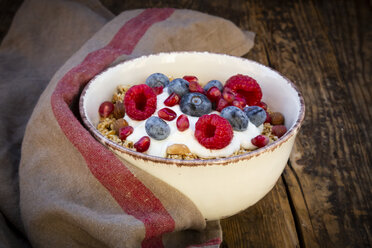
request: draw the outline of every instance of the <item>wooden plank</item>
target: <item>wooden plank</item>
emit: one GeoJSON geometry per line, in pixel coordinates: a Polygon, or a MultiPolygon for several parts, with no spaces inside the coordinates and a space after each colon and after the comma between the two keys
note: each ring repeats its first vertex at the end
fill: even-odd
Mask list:
{"type": "Polygon", "coordinates": [[[287,199],[287,195],[285,187],[281,178],[280,178],[274,189],[269,192],[266,196],[255,205],[240,213],[227,219],[221,220],[221,225],[223,229],[223,242],[222,247],[281,247],[285,248],[296,247],[300,247],[294,222],[292,217],[292,213],[287,199]]]}
{"type": "Polygon", "coordinates": [[[360,17],[369,6],[359,2],[357,4],[351,1],[321,1],[314,3],[310,1],[296,2],[285,2],[280,5],[274,4],[270,1],[264,1],[266,22],[260,34],[268,38],[266,45],[270,65],[297,83],[304,96],[307,107],[305,122],[296,142],[295,149],[291,156],[291,167],[287,168],[284,177],[295,211],[295,218],[299,224],[300,243],[305,247],[314,247],[315,243],[323,247],[371,247],[371,201],[372,197],[371,162],[371,134],[369,125],[371,120],[370,109],[371,102],[370,59],[370,50],[366,49],[369,45],[364,43],[370,33],[363,28],[369,25],[357,23],[369,18],[360,17]]]}

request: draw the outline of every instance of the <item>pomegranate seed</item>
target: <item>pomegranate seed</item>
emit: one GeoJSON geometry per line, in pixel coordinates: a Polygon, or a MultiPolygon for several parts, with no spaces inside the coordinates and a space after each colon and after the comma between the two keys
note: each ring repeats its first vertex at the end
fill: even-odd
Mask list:
{"type": "Polygon", "coordinates": [[[112,102],[106,101],[102,103],[99,108],[99,112],[100,116],[104,117],[105,118],[107,117],[113,112],[114,108],[114,104],[112,102]]]}
{"type": "Polygon", "coordinates": [[[238,107],[238,108],[243,109],[246,105],[246,100],[244,98],[237,96],[235,96],[235,99],[232,103],[232,105],[238,107]]]}
{"type": "Polygon", "coordinates": [[[235,100],[235,94],[230,90],[231,89],[225,88],[222,95],[225,100],[230,104],[231,103],[235,100]]]}
{"type": "Polygon", "coordinates": [[[216,110],[220,112],[226,107],[230,104],[225,100],[225,99],[221,97],[218,102],[216,110]]]}
{"type": "Polygon", "coordinates": [[[199,83],[195,81],[191,81],[189,84],[189,91],[192,92],[197,92],[203,94],[205,93],[204,89],[198,84],[199,83]]]}
{"type": "Polygon", "coordinates": [[[169,121],[174,120],[177,116],[177,114],[171,109],[167,108],[163,108],[158,111],[158,116],[162,119],[169,121]]]}
{"type": "Polygon", "coordinates": [[[211,87],[207,92],[206,95],[209,99],[212,102],[216,102],[220,99],[222,94],[221,95],[221,91],[218,88],[214,86],[215,87],[211,87]]]}
{"type": "Polygon", "coordinates": [[[156,87],[152,88],[156,95],[158,95],[162,93],[163,91],[163,86],[158,86],[160,87],[156,87]]]}
{"type": "Polygon", "coordinates": [[[287,132],[287,128],[283,125],[276,125],[272,127],[272,133],[278,137],[280,138],[281,137],[287,132]]]}
{"type": "Polygon", "coordinates": [[[184,79],[190,83],[193,82],[198,82],[198,78],[195,76],[189,76],[187,75],[182,78],[184,79]]]}
{"type": "Polygon", "coordinates": [[[137,152],[143,152],[147,151],[150,145],[150,138],[148,136],[144,136],[138,140],[134,145],[134,149],[135,148],[137,152]]]}
{"type": "Polygon", "coordinates": [[[173,92],[164,102],[165,105],[169,107],[175,106],[175,105],[179,103],[180,99],[180,98],[177,94],[173,92]]]}
{"type": "Polygon", "coordinates": [[[118,135],[121,140],[126,140],[126,139],[129,135],[133,133],[134,130],[133,127],[129,126],[125,126],[127,127],[123,127],[119,129],[119,135],[118,135]]]}
{"type": "Polygon", "coordinates": [[[264,102],[262,101],[260,102],[256,105],[264,109],[265,110],[267,110],[267,104],[264,102]]]}
{"type": "Polygon", "coordinates": [[[267,136],[261,135],[256,136],[255,138],[251,139],[252,144],[258,147],[262,147],[266,146],[269,142],[269,138],[267,136]]]}
{"type": "Polygon", "coordinates": [[[268,112],[266,111],[265,110],[266,114],[266,119],[264,123],[271,123],[271,118],[268,112]]]}
{"type": "Polygon", "coordinates": [[[184,131],[189,128],[189,121],[187,116],[183,114],[181,115],[177,118],[176,124],[178,129],[178,130],[182,132],[183,131],[184,131]]]}

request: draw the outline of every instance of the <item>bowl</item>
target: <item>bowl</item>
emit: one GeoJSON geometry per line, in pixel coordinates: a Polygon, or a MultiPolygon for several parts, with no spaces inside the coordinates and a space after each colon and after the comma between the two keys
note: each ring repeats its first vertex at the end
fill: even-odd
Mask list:
{"type": "Polygon", "coordinates": [[[204,52],[174,52],[145,56],[124,62],[109,68],[98,75],[88,83],[82,93],[80,100],[80,112],[85,125],[97,139],[127,161],[167,183],[181,192],[193,202],[207,220],[215,220],[225,218],[244,210],[254,204],[266,195],[273,187],[283,171],[287,162],[297,134],[303,121],[305,108],[303,98],[292,82],[271,68],[247,59],[221,54],[216,54],[204,52]],[[98,109],[101,103],[110,99],[118,84],[129,85],[144,83],[146,79],[151,73],[160,72],[175,78],[187,75],[194,75],[198,77],[200,82],[207,82],[212,79],[217,79],[224,82],[230,77],[236,74],[245,74],[255,78],[260,85],[263,93],[263,99],[272,111],[282,112],[288,132],[275,142],[252,152],[232,157],[206,160],[181,160],[152,156],[125,148],[104,137],[96,128],[99,121],[98,109]]]}

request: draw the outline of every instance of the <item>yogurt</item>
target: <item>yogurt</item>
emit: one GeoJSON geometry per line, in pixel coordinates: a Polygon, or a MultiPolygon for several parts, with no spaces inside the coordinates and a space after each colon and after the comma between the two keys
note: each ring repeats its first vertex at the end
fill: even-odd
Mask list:
{"type": "MultiPolygon", "coordinates": [[[[133,133],[126,139],[134,143],[144,136],[149,136],[151,141],[150,146],[146,153],[150,155],[157,156],[166,157],[167,155],[166,151],[168,146],[175,144],[183,144],[187,146],[191,152],[202,158],[207,158],[226,157],[232,155],[242,147],[246,149],[252,149],[257,148],[251,143],[251,139],[262,133],[263,125],[257,127],[249,121],[248,128],[244,131],[233,131],[234,135],[229,145],[221,149],[209,149],[200,144],[194,136],[195,129],[195,125],[199,117],[195,117],[187,115],[190,125],[188,129],[182,132],[177,129],[176,123],[177,119],[180,115],[185,114],[181,111],[179,103],[172,107],[164,106],[164,102],[169,96],[166,87],[163,92],[157,96],[157,108],[153,115],[154,116],[158,116],[157,114],[159,110],[166,107],[172,109],[177,114],[177,118],[171,121],[166,121],[170,128],[170,134],[165,140],[157,140],[150,137],[145,130],[145,126],[146,120],[138,121],[131,119],[127,114],[124,118],[134,129],[133,133]]],[[[214,111],[209,114],[216,114],[221,115],[218,111],[214,111]]]]}

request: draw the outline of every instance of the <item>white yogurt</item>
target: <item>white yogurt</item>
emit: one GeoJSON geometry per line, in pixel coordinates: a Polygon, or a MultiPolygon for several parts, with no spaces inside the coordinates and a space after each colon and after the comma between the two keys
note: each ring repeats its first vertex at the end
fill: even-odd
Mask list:
{"type": "MultiPolygon", "coordinates": [[[[134,129],[133,133],[126,139],[134,143],[144,136],[149,136],[151,141],[150,146],[146,153],[155,156],[166,157],[166,153],[167,147],[173,144],[183,144],[187,146],[191,152],[203,158],[227,157],[231,155],[242,147],[246,149],[251,149],[256,147],[251,143],[251,139],[262,133],[263,125],[256,127],[253,123],[249,122],[248,127],[245,131],[233,131],[234,135],[229,145],[221,149],[209,149],[200,144],[194,136],[195,125],[199,117],[187,116],[189,120],[190,126],[188,129],[182,132],[177,129],[176,122],[178,117],[183,113],[180,108],[179,104],[172,107],[165,106],[164,102],[168,97],[169,95],[166,87],[161,95],[157,95],[157,108],[153,115],[153,116],[157,116],[158,110],[166,107],[171,109],[178,115],[173,121],[166,121],[170,128],[170,134],[165,140],[157,140],[150,137],[145,130],[145,126],[146,120],[142,121],[137,121],[132,119],[126,115],[124,118],[134,129]]],[[[213,111],[212,113],[220,115],[218,111],[213,111]]]]}

